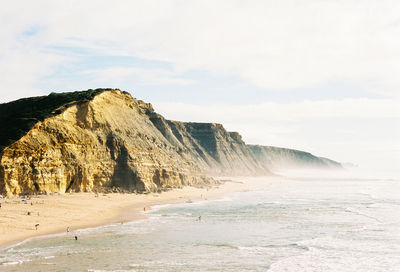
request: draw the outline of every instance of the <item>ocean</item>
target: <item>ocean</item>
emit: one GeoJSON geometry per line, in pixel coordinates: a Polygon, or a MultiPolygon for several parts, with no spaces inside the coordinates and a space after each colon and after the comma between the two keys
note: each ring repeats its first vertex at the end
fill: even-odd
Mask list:
{"type": "Polygon", "coordinates": [[[268,271],[272,272],[291,271],[359,271],[383,272],[400,271],[400,181],[396,179],[376,179],[309,177],[283,179],[271,184],[263,190],[233,193],[214,200],[202,200],[178,204],[157,206],[147,213],[149,219],[82,230],[74,232],[32,239],[0,251],[0,271],[166,271],[268,271]],[[73,239],[77,234],[78,240],[73,239]]]}

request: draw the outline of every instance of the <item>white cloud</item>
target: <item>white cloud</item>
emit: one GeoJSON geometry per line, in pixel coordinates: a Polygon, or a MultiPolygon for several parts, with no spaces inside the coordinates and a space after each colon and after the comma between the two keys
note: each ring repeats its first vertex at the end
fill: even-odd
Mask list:
{"type": "Polygon", "coordinates": [[[0,103],[3,102],[27,96],[32,96],[44,94],[44,90],[40,90],[36,86],[39,80],[44,77],[52,74],[57,67],[67,61],[67,58],[59,55],[43,52],[37,48],[24,44],[22,45],[9,48],[6,49],[5,54],[0,54],[0,82],[1,90],[0,103]]]}
{"type": "Polygon", "coordinates": [[[44,94],[44,90],[37,88],[37,82],[44,77],[53,73],[58,66],[64,64],[68,61],[67,57],[46,50],[47,38],[39,30],[47,24],[45,17],[39,5],[25,5],[26,3],[15,1],[14,2],[2,3],[2,8],[0,11],[0,79],[0,103],[23,97],[39,95],[44,94]],[[30,32],[35,33],[39,31],[39,35],[24,35],[23,32],[30,32]]]}
{"type": "Polygon", "coordinates": [[[95,82],[106,83],[114,83],[114,85],[119,82],[129,79],[134,79],[135,81],[144,85],[187,85],[194,84],[195,81],[179,77],[176,73],[163,69],[145,69],[141,68],[119,67],[111,67],[102,69],[85,71],[84,73],[91,75],[94,79],[95,82]]]}
{"type": "Polygon", "coordinates": [[[313,118],[318,118],[322,119],[331,118],[361,118],[365,119],[378,118],[400,118],[400,99],[370,99],[362,98],[360,99],[326,100],[318,101],[306,101],[287,103],[282,103],[270,102],[251,105],[241,105],[219,104],[201,105],[178,103],[167,103],[163,102],[155,103],[157,109],[173,118],[184,117],[185,121],[195,120],[205,122],[210,122],[217,118],[221,118],[226,122],[255,120],[272,122],[289,121],[294,121],[313,118]]]}
{"type": "MultiPolygon", "coordinates": [[[[286,0],[280,1],[115,1],[45,1],[25,2],[23,6],[9,2],[6,9],[2,9],[1,16],[7,20],[7,24],[1,24],[0,28],[7,32],[6,39],[17,42],[21,32],[33,26],[41,29],[40,39],[34,47],[39,49],[51,45],[81,46],[98,54],[127,55],[170,62],[178,73],[193,69],[205,70],[218,75],[233,75],[247,80],[259,87],[271,89],[287,89],[320,86],[329,81],[348,81],[362,86],[367,90],[398,96],[400,61],[400,26],[399,21],[400,5],[398,1],[381,0],[359,1],[355,0],[341,1],[324,1],[316,0],[298,1],[286,0]]],[[[0,65],[5,65],[3,60],[0,65]]]]}

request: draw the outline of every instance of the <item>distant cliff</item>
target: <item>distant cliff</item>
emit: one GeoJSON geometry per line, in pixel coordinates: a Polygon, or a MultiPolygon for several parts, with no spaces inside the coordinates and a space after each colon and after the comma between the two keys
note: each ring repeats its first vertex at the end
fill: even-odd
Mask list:
{"type": "Polygon", "coordinates": [[[293,162],[297,165],[324,167],[330,166],[339,167],[338,163],[303,152],[277,148],[246,145],[237,132],[227,132],[221,124],[207,123],[188,123],[167,120],[155,112],[150,104],[133,98],[128,93],[110,89],[98,89],[81,92],[53,94],[46,96],[23,99],[0,105],[0,124],[2,128],[0,132],[0,193],[11,195],[22,194],[76,191],[93,191],[116,187],[132,191],[154,191],[191,185],[200,185],[214,182],[207,175],[264,175],[271,174],[270,169],[281,162],[293,162]]]}
{"type": "Polygon", "coordinates": [[[277,169],[288,168],[301,168],[305,167],[312,168],[340,168],[341,164],[335,161],[326,158],[314,156],[313,154],[307,152],[296,150],[284,148],[268,146],[252,145],[248,145],[249,148],[253,153],[258,160],[263,162],[268,165],[271,170],[277,169]]]}

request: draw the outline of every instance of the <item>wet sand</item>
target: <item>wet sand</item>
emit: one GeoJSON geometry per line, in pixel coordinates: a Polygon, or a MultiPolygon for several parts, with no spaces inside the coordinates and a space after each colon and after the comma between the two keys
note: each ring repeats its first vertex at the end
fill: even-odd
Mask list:
{"type": "Polygon", "coordinates": [[[0,211],[0,249],[32,237],[64,232],[79,229],[104,225],[112,223],[132,221],[145,218],[144,209],[149,210],[154,205],[184,202],[190,200],[215,198],[229,193],[264,188],[271,182],[280,178],[274,177],[268,177],[267,179],[247,178],[237,178],[226,181],[219,185],[207,188],[186,187],[181,189],[176,189],[161,193],[141,194],[131,194],[115,193],[105,194],[85,193],[59,194],[36,196],[24,200],[23,198],[0,199],[1,206],[0,211]]]}

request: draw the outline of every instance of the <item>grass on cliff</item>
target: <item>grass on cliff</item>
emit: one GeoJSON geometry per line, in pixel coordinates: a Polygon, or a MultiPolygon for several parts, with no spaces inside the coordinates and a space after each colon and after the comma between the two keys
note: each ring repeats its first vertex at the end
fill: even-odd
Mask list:
{"type": "Polygon", "coordinates": [[[34,97],[21,99],[8,103],[0,104],[0,151],[21,138],[38,122],[61,113],[70,106],[76,104],[84,103],[93,99],[97,94],[111,89],[91,89],[84,91],[61,93],[52,93],[47,96],[34,97]]]}

